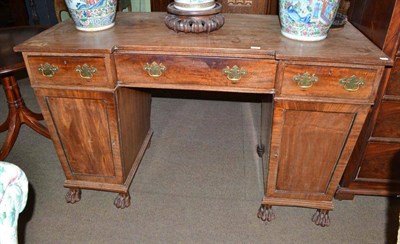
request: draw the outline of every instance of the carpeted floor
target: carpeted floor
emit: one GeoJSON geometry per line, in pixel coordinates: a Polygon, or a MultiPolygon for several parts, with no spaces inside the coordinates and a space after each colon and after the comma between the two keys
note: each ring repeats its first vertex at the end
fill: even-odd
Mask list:
{"type": "MultiPolygon", "coordinates": [[[[152,108],[152,126],[154,133],[151,146],[145,155],[130,189],[133,204],[127,210],[116,209],[112,203],[117,194],[97,191],[83,190],[81,201],[73,205],[65,203],[64,197],[67,190],[63,188],[64,176],[51,141],[37,134],[24,125],[14,147],[6,161],[19,165],[26,173],[30,182],[29,204],[20,216],[19,229],[21,243],[203,243],[380,243],[395,243],[397,236],[399,200],[392,198],[357,196],[354,201],[334,201],[335,210],[330,213],[331,226],[324,228],[316,226],[310,220],[315,210],[295,207],[274,207],[277,219],[266,225],[256,217],[263,191],[262,165],[255,151],[259,131],[253,126],[259,122],[259,104],[250,102],[214,101],[207,100],[154,97],[152,108]]],[[[27,79],[18,81],[27,105],[35,111],[39,111],[34,95],[27,79]]],[[[0,122],[5,119],[7,110],[4,93],[0,91],[0,122]]],[[[6,136],[2,132],[0,141],[6,136]]]]}

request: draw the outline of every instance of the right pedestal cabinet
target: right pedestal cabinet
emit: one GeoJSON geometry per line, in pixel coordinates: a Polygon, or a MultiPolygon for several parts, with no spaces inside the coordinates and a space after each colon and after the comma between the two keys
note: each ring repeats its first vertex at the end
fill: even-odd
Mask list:
{"type": "Polygon", "coordinates": [[[400,21],[400,0],[394,0],[376,1],[370,0],[352,0],[349,15],[350,21],[395,61],[393,68],[387,68],[384,75],[378,91],[378,95],[374,106],[369,115],[369,123],[366,123],[345,172],[339,188],[335,197],[338,199],[353,199],[355,195],[376,195],[387,196],[400,194],[400,54],[399,47],[400,37],[399,33],[400,21]]]}

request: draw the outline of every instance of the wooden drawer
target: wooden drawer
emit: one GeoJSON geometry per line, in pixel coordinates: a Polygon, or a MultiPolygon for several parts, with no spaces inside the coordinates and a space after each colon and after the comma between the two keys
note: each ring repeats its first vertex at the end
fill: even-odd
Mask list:
{"type": "Polygon", "coordinates": [[[395,61],[394,65],[392,68],[386,92],[386,95],[389,95],[400,96],[400,58],[396,58],[395,61]]]}
{"type": "Polygon", "coordinates": [[[365,157],[361,164],[356,177],[356,181],[371,181],[376,183],[379,182],[386,183],[390,182],[394,183],[395,182],[400,183],[400,166],[399,162],[400,158],[400,143],[373,142],[368,142],[366,149],[365,157]]]}
{"type": "Polygon", "coordinates": [[[150,55],[115,55],[115,59],[117,70],[117,74],[120,84],[138,87],[148,87],[161,88],[202,90],[213,89],[217,87],[222,91],[228,91],[242,92],[250,91],[257,92],[273,91],[276,69],[276,62],[272,60],[256,59],[234,59],[211,57],[164,56],[150,55]],[[240,71],[244,71],[239,80],[233,81],[228,79],[223,70],[228,67],[231,68],[238,66],[240,71]],[[145,65],[157,64],[158,65],[162,64],[165,69],[159,77],[152,77],[145,69],[145,65]]]}
{"type": "Polygon", "coordinates": [[[374,130],[372,136],[375,137],[396,138],[400,138],[400,101],[383,101],[380,105],[379,111],[376,122],[374,130]]]}
{"type": "Polygon", "coordinates": [[[292,96],[319,97],[323,97],[347,99],[353,99],[373,101],[376,91],[378,83],[376,79],[378,70],[371,68],[357,67],[353,68],[348,67],[328,66],[321,66],[310,64],[302,64],[282,63],[280,69],[283,74],[281,80],[278,84],[281,84],[280,92],[281,96],[292,96]],[[344,78],[349,78],[354,77],[358,79],[362,79],[364,84],[357,88],[357,85],[353,86],[349,85],[346,86],[340,82],[344,78]],[[314,79],[315,83],[309,82],[309,81],[314,79]]]}
{"type": "Polygon", "coordinates": [[[83,86],[103,87],[108,86],[106,87],[112,86],[112,79],[109,78],[104,57],[79,57],[63,56],[65,57],[57,56],[28,56],[28,62],[31,78],[33,84],[48,85],[83,86]],[[50,71],[46,65],[50,65],[53,71],[50,71]],[[82,75],[77,71],[80,67],[82,75]],[[89,69],[85,69],[86,65],[87,65],[89,69]],[[87,76],[87,78],[83,78],[82,76],[87,76]]]}

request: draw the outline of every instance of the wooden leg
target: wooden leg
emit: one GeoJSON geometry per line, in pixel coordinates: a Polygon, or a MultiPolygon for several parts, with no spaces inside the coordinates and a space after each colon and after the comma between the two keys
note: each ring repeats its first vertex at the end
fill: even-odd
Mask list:
{"type": "Polygon", "coordinates": [[[41,114],[35,113],[29,110],[25,105],[19,89],[18,84],[13,75],[7,76],[2,76],[2,85],[5,92],[6,97],[9,109],[7,118],[5,122],[0,125],[0,132],[8,131],[6,139],[4,143],[0,152],[0,160],[2,160],[8,155],[12,148],[15,142],[18,135],[21,124],[25,124],[24,123],[38,133],[50,139],[50,136],[47,128],[38,121],[43,120],[43,116],[41,114]]]}
{"type": "Polygon", "coordinates": [[[3,145],[0,150],[0,161],[4,160],[7,156],[11,150],[16,140],[19,133],[20,128],[21,124],[20,119],[19,117],[15,115],[15,112],[8,113],[12,115],[7,120],[9,123],[7,134],[3,145]]]}
{"type": "Polygon", "coordinates": [[[319,209],[317,209],[316,213],[313,215],[312,220],[315,224],[322,227],[326,227],[330,225],[329,210],[319,209]]]}
{"type": "Polygon", "coordinates": [[[116,197],[114,201],[114,205],[118,208],[124,209],[125,208],[130,206],[130,197],[129,193],[119,193],[117,197],[116,197]]]}
{"type": "Polygon", "coordinates": [[[0,133],[5,131],[8,130],[9,124],[9,117],[11,116],[8,116],[5,122],[0,125],[0,133]]]}
{"type": "Polygon", "coordinates": [[[81,189],[75,188],[70,188],[65,197],[67,203],[69,203],[73,204],[80,201],[81,199],[81,189]]]}
{"type": "Polygon", "coordinates": [[[270,205],[262,204],[259,209],[257,216],[259,218],[263,221],[266,222],[264,221],[270,222],[275,219],[275,214],[273,213],[272,206],[270,205]]]}
{"type": "Polygon", "coordinates": [[[31,128],[38,133],[45,137],[50,138],[50,136],[47,127],[46,127],[37,120],[43,120],[43,118],[42,114],[38,114],[34,113],[26,108],[27,107],[23,107],[22,109],[21,107],[21,112],[20,116],[22,116],[22,122],[29,126],[31,128]]]}

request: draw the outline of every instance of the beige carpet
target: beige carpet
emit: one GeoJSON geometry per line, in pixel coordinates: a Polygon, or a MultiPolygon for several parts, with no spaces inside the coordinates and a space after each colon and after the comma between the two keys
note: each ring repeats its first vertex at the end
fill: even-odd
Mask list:
{"type": "MultiPolygon", "coordinates": [[[[146,153],[130,189],[132,204],[130,208],[122,210],[116,209],[113,204],[115,193],[83,190],[81,202],[73,205],[66,204],[64,198],[66,191],[63,187],[64,176],[52,144],[49,140],[40,136],[24,125],[13,149],[6,161],[19,165],[27,174],[31,185],[28,205],[20,218],[20,243],[226,243],[396,243],[399,202],[395,199],[359,196],[353,201],[335,201],[335,210],[330,213],[331,226],[324,228],[316,226],[310,220],[315,210],[295,207],[274,207],[277,219],[266,225],[256,217],[263,190],[261,163],[255,151],[259,131],[253,126],[259,122],[259,104],[250,102],[214,101],[198,99],[188,99],[153,97],[152,126],[154,133],[151,146],[146,153]]],[[[25,78],[19,82],[26,104],[35,111],[39,111],[33,92],[25,78]]],[[[6,118],[6,106],[4,92],[0,91],[0,122],[6,118]]],[[[1,133],[0,140],[4,139],[5,134],[1,133]]]]}

